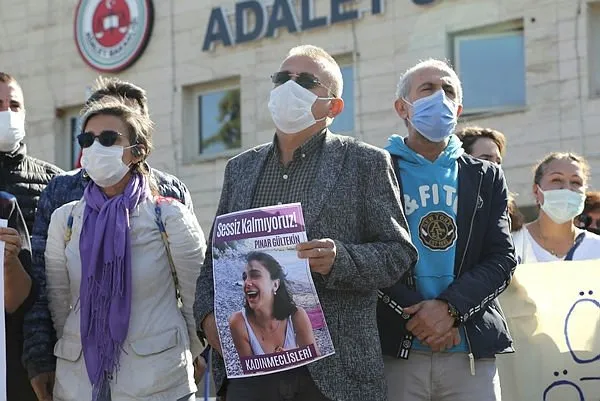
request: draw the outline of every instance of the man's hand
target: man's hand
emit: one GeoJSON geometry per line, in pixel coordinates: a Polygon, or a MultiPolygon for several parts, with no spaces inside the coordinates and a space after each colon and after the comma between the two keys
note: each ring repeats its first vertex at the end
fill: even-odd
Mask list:
{"type": "Polygon", "coordinates": [[[327,275],[330,273],[337,254],[334,241],[330,239],[321,239],[319,240],[314,240],[298,244],[296,247],[298,253],[298,257],[302,259],[309,259],[309,264],[312,272],[318,273],[322,275],[327,275]]]}
{"type": "Polygon", "coordinates": [[[0,228],[0,241],[5,241],[5,250],[4,259],[6,263],[17,260],[19,254],[21,250],[21,238],[18,232],[13,228],[6,227],[8,228],[0,228]]]}
{"type": "Polygon", "coordinates": [[[434,299],[421,302],[415,305],[406,308],[402,311],[412,315],[406,326],[408,330],[422,342],[428,344],[443,341],[442,337],[452,329],[454,324],[454,320],[450,315],[448,311],[448,305],[446,302],[434,299]]]}
{"type": "Polygon", "coordinates": [[[31,385],[39,401],[52,401],[53,388],[55,379],[55,372],[46,372],[38,375],[34,377],[30,380],[31,385]]]}
{"type": "Polygon", "coordinates": [[[460,344],[461,338],[458,328],[453,328],[437,340],[427,343],[428,346],[435,352],[442,352],[460,344]]]}
{"type": "Polygon", "coordinates": [[[205,317],[201,324],[202,330],[206,336],[208,342],[211,347],[221,355],[222,354],[221,346],[218,334],[214,313],[211,313],[205,317]]]}

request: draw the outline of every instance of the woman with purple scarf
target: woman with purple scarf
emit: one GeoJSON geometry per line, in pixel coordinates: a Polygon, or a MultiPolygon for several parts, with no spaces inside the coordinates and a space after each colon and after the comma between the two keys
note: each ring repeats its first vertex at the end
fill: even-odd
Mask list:
{"type": "Polygon", "coordinates": [[[158,401],[194,400],[195,391],[193,361],[202,351],[192,311],[196,281],[202,264],[206,245],[203,233],[196,220],[186,207],[176,201],[165,201],[156,196],[157,192],[144,163],[151,149],[152,122],[149,117],[128,106],[126,101],[106,98],[88,107],[82,118],[82,132],[77,138],[83,150],[82,164],[91,179],[81,200],[64,205],[54,212],[51,219],[45,256],[49,305],[58,339],[54,352],[57,358],[54,401],[131,401],[135,400],[158,401]],[[164,243],[161,231],[166,233],[168,246],[164,243]]]}

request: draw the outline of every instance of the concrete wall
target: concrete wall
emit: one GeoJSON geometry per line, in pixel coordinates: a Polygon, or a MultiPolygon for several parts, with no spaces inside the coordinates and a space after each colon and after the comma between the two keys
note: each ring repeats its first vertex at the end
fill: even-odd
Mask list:
{"type": "MultiPolygon", "coordinates": [[[[590,97],[589,65],[595,65],[588,54],[595,45],[589,34],[600,22],[590,23],[590,1],[582,1],[579,13],[576,0],[441,0],[430,6],[418,6],[409,0],[385,0],[385,13],[378,15],[367,14],[360,20],[293,34],[284,31],[274,38],[203,52],[202,45],[211,8],[219,5],[233,10],[234,1],[214,0],[154,0],[155,22],[152,37],[145,52],[136,64],[118,75],[145,88],[148,92],[151,114],[156,124],[155,151],[150,160],[153,167],[178,175],[190,187],[201,226],[208,231],[215,212],[222,183],[222,174],[229,154],[187,162],[183,159],[187,138],[198,131],[184,119],[185,89],[223,79],[239,80],[242,100],[243,149],[272,139],[273,127],[266,105],[271,84],[269,79],[291,46],[308,43],[321,46],[334,55],[355,54],[356,94],[355,136],[367,142],[383,147],[390,133],[405,133],[404,126],[393,111],[395,85],[400,73],[420,59],[429,57],[444,58],[449,56],[449,37],[451,33],[514,20],[523,20],[525,44],[527,106],[521,110],[470,120],[465,123],[494,127],[508,136],[508,151],[504,165],[511,189],[520,194],[519,205],[531,204],[531,164],[549,151],[572,150],[585,154],[595,168],[600,167],[600,97],[590,97]]],[[[15,75],[24,88],[27,111],[27,141],[31,155],[60,164],[68,138],[56,111],[80,105],[85,97],[85,90],[98,74],[84,63],[76,50],[73,34],[73,16],[77,2],[73,0],[47,1],[29,0],[16,3],[11,0],[0,0],[0,69],[15,75]]],[[[317,15],[329,15],[329,1],[317,0],[317,15]]],[[[370,1],[359,0],[359,7],[369,6],[370,1]]]]}

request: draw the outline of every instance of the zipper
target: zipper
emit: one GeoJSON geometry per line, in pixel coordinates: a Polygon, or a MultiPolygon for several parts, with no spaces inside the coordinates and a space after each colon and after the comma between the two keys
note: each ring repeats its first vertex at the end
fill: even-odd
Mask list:
{"type": "MultiPolygon", "coordinates": [[[[459,267],[456,277],[459,277],[463,266],[472,233],[474,222],[475,217],[478,205],[478,201],[480,197],[480,193],[483,177],[483,173],[479,172],[480,177],[477,190],[477,195],[474,209],[472,214],[469,231],[466,244],[463,253],[459,267]]],[[[476,372],[475,367],[475,359],[473,354],[470,340],[468,334],[466,326],[464,331],[469,353],[468,354],[471,375],[475,376],[476,372]]]]}
{"type": "Polygon", "coordinates": [[[467,342],[469,353],[468,355],[470,367],[470,372],[472,376],[476,376],[475,364],[475,360],[474,356],[472,352],[471,344],[467,331],[466,326],[464,331],[465,335],[465,338],[467,342]]]}
{"type": "Polygon", "coordinates": [[[479,172],[480,177],[477,189],[477,196],[474,209],[472,215],[467,240],[460,263],[459,268],[455,277],[459,277],[463,266],[471,236],[472,236],[472,232],[479,199],[480,197],[480,193],[483,177],[483,173],[479,172]]]}

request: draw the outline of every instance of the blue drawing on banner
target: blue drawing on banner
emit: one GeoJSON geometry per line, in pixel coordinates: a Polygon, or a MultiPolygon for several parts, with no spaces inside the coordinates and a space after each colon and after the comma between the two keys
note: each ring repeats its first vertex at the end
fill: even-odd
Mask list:
{"type": "MultiPolygon", "coordinates": [[[[580,401],[585,401],[585,397],[583,391],[578,385],[571,381],[567,380],[557,380],[552,383],[544,390],[543,397],[543,401],[546,401],[548,394],[551,390],[560,386],[572,387],[576,390],[580,401]]],[[[567,375],[568,371],[563,369],[563,375],[567,375]]],[[[559,372],[554,372],[554,376],[559,376],[559,372]]]]}
{"type": "MultiPolygon", "coordinates": [[[[591,303],[600,309],[600,303],[598,300],[591,298],[583,298],[575,302],[570,309],[565,319],[564,330],[565,338],[567,346],[572,357],[575,362],[579,364],[585,364],[594,362],[600,360],[600,353],[591,358],[587,359],[579,357],[575,350],[573,349],[569,335],[568,330],[569,320],[572,314],[576,309],[578,305],[582,304],[591,303]]],[[[584,296],[585,294],[582,290],[579,294],[580,296],[584,296]]],[[[589,290],[588,295],[593,295],[593,291],[589,290]]]]}
{"type": "MultiPolygon", "coordinates": [[[[564,321],[564,334],[568,350],[574,362],[580,365],[583,365],[595,362],[600,360],[600,354],[597,355],[591,358],[582,358],[573,347],[568,329],[569,323],[574,311],[577,315],[577,311],[582,307],[577,305],[591,304],[599,308],[600,308],[600,301],[592,298],[585,297],[574,302],[567,314],[564,321]]],[[[542,400],[546,401],[549,394],[552,390],[561,387],[572,387],[577,393],[579,401],[585,401],[586,399],[583,391],[581,387],[573,381],[562,379],[558,379],[547,386],[542,395],[542,400]]],[[[600,381],[600,377],[583,377],[578,380],[581,382],[600,381]]],[[[580,291],[579,294],[582,298],[586,295],[585,291],[580,291]]],[[[556,370],[553,375],[558,378],[561,374],[556,370]]],[[[586,294],[591,296],[595,293],[590,289],[586,294]]],[[[561,373],[566,376],[569,372],[565,369],[561,373]]]]}

